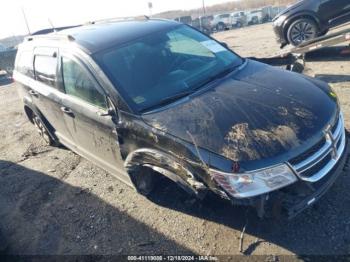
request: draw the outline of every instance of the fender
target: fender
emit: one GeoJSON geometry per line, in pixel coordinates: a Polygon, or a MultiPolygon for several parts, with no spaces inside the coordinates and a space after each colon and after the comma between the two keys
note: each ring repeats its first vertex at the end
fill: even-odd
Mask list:
{"type": "MultiPolygon", "coordinates": [[[[284,31],[286,31],[287,27],[296,19],[302,17],[306,17],[304,16],[310,17],[315,20],[315,21],[319,27],[320,31],[323,31],[325,26],[323,22],[317,17],[316,13],[315,13],[311,11],[305,11],[296,14],[290,17],[285,21],[284,21],[283,25],[284,31]]],[[[284,32],[285,33],[286,35],[286,32],[284,32]]]]}
{"type": "Polygon", "coordinates": [[[158,150],[152,149],[143,148],[132,152],[128,155],[125,161],[124,165],[126,169],[129,174],[131,173],[141,166],[148,167],[161,174],[173,181],[190,194],[194,195],[199,198],[203,198],[207,190],[207,188],[202,182],[198,181],[190,170],[189,170],[174,157],[164,152],[158,150]]]}

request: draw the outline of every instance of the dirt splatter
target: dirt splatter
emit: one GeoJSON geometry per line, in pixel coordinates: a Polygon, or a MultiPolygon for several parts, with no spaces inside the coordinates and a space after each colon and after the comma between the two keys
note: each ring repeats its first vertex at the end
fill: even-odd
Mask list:
{"type": "Polygon", "coordinates": [[[314,119],[314,114],[310,111],[304,108],[299,107],[295,107],[294,109],[293,107],[294,113],[295,115],[304,119],[310,119],[308,120],[314,119]]]}
{"type": "Polygon", "coordinates": [[[256,129],[252,131],[249,127],[248,123],[240,123],[232,127],[229,133],[225,136],[226,144],[222,150],[223,155],[235,161],[243,161],[254,160],[265,157],[270,157],[276,154],[282,150],[290,149],[299,145],[299,141],[297,137],[297,131],[290,127],[285,125],[280,125],[276,127],[273,127],[269,130],[256,129]]]}
{"type": "Polygon", "coordinates": [[[288,109],[287,108],[283,106],[279,106],[278,109],[278,114],[282,116],[287,116],[288,114],[288,109]]]}

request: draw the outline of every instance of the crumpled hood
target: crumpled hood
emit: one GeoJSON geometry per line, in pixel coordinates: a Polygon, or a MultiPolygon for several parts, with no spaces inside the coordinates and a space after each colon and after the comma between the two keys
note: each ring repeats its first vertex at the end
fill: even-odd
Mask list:
{"type": "Polygon", "coordinates": [[[198,146],[224,156],[235,161],[242,161],[259,160],[276,156],[299,146],[326,127],[337,112],[337,102],[332,96],[328,87],[320,81],[253,61],[248,60],[244,68],[228,77],[206,92],[187,101],[180,103],[161,111],[144,115],[143,120],[151,126],[172,135],[187,141],[193,143],[190,133],[198,146]]]}

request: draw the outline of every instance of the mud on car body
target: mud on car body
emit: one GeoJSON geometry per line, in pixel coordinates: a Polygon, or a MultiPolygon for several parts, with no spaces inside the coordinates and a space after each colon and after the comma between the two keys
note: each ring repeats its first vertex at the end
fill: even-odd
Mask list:
{"type": "Polygon", "coordinates": [[[163,175],[190,193],[203,200],[207,192],[213,192],[235,204],[255,206],[260,216],[273,211],[286,213],[291,217],[313,203],[327,190],[344,167],[347,154],[347,143],[343,119],[336,97],[328,85],[320,81],[240,57],[213,39],[186,25],[164,20],[105,22],[77,27],[46,35],[28,38],[19,48],[14,76],[20,86],[19,91],[24,103],[24,111],[49,144],[60,143],[90,160],[118,177],[144,195],[150,194],[163,175]]]}

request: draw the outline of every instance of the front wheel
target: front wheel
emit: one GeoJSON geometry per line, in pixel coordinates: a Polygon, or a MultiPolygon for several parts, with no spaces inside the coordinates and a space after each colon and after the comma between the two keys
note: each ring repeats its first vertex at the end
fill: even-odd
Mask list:
{"type": "Polygon", "coordinates": [[[307,18],[302,18],[293,22],[289,27],[287,33],[287,37],[290,44],[294,46],[298,46],[304,42],[309,41],[317,37],[318,33],[318,27],[316,23],[312,20],[307,18]]]}

